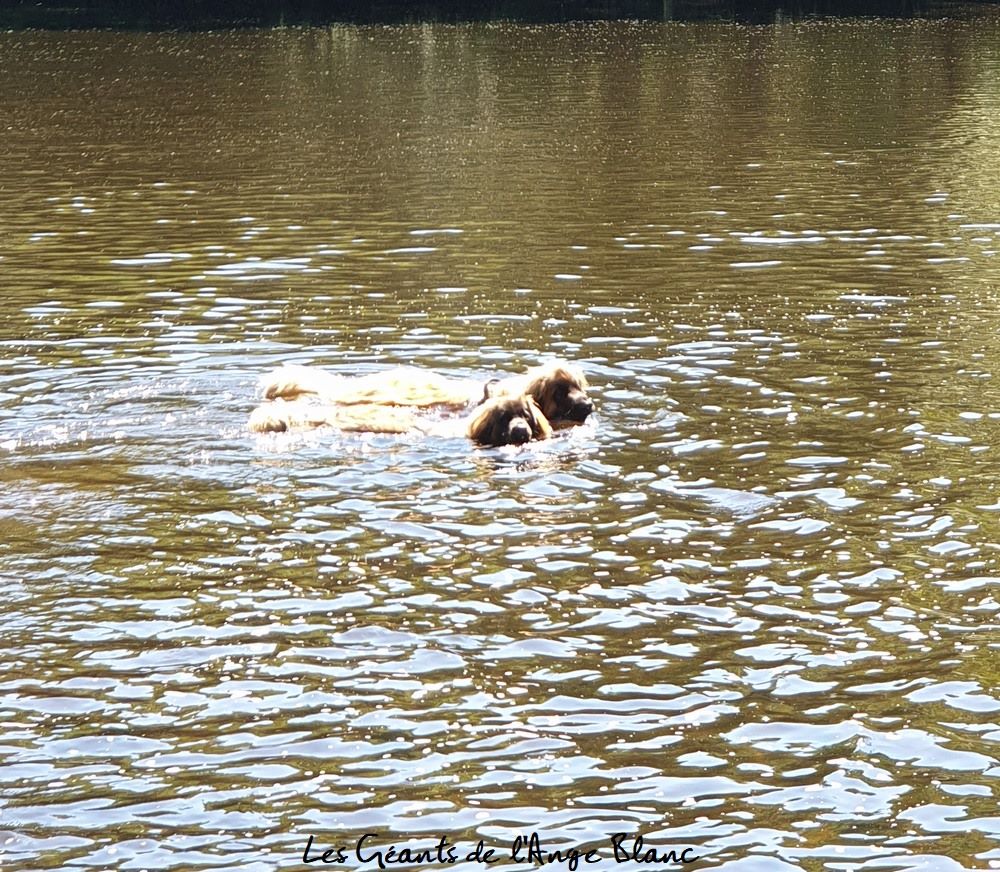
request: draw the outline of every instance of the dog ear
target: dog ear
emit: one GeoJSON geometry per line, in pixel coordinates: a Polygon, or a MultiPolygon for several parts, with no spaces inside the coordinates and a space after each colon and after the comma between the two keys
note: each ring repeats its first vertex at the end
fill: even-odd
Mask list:
{"type": "Polygon", "coordinates": [[[499,393],[501,384],[501,380],[498,378],[492,378],[484,386],[483,396],[479,403],[481,404],[500,395],[499,393]]]}
{"type": "Polygon", "coordinates": [[[550,371],[539,372],[532,381],[526,393],[545,417],[553,420],[560,417],[561,410],[556,395],[557,383],[550,371]]]}
{"type": "Polygon", "coordinates": [[[491,419],[495,418],[496,406],[485,401],[479,407],[468,423],[467,434],[470,439],[478,444],[485,445],[493,444],[490,439],[492,426],[491,419]]]}
{"type": "Polygon", "coordinates": [[[526,395],[524,398],[526,411],[531,427],[534,439],[546,439],[552,437],[553,430],[546,417],[538,406],[531,397],[526,395]]]}
{"type": "Polygon", "coordinates": [[[495,447],[506,444],[508,441],[506,429],[509,424],[509,416],[506,412],[504,407],[500,405],[493,405],[487,417],[487,426],[485,434],[484,444],[495,447]]]}

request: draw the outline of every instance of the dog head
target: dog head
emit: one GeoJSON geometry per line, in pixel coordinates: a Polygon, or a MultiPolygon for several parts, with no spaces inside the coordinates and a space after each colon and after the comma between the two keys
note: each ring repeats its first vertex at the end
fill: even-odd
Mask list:
{"type": "Polygon", "coordinates": [[[593,403],[587,394],[588,383],[582,371],[563,361],[559,361],[528,371],[525,393],[531,396],[548,420],[553,423],[569,422],[576,423],[583,423],[593,411],[593,403]]]}
{"type": "Polygon", "coordinates": [[[468,425],[468,436],[477,443],[486,446],[521,445],[533,440],[546,439],[552,435],[552,430],[544,415],[530,396],[508,397],[501,396],[488,398],[476,410],[468,425]]]}

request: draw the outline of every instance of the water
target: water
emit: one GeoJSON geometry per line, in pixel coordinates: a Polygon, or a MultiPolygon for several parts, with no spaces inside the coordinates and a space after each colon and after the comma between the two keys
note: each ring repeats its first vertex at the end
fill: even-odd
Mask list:
{"type": "Polygon", "coordinates": [[[310,834],[317,852],[346,845],[345,867],[377,868],[352,853],[365,832],[384,846],[491,845],[507,871],[514,838],[537,832],[543,847],[599,851],[598,869],[668,868],[614,859],[609,835],[626,832],[661,850],[691,848],[702,869],[953,869],[998,866],[996,656],[1000,409],[997,392],[1000,106],[1000,21],[994,16],[948,21],[822,21],[753,28],[728,25],[422,26],[152,34],[0,33],[3,316],[0,321],[1,830],[8,869],[299,868],[310,834]],[[556,356],[581,364],[599,410],[590,425],[524,451],[476,450],[460,439],[310,433],[260,437],[245,432],[259,375],[287,360],[356,375],[403,363],[485,380],[556,356]]]}

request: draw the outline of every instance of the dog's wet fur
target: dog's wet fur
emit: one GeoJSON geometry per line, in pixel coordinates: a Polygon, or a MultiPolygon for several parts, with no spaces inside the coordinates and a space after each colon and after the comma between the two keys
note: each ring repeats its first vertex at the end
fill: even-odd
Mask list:
{"type": "Polygon", "coordinates": [[[358,377],[339,376],[319,368],[299,365],[282,367],[268,375],[263,382],[264,397],[269,400],[290,400],[305,396],[316,396],[321,402],[344,406],[364,405],[405,407],[415,409],[466,410],[472,404],[503,396],[530,396],[550,424],[561,426],[583,423],[593,411],[593,403],[587,394],[588,384],[582,370],[565,361],[555,361],[529,370],[525,375],[490,381],[484,387],[473,382],[451,379],[420,369],[404,367],[358,377]]]}
{"type": "Polygon", "coordinates": [[[375,405],[350,405],[318,404],[305,400],[274,400],[261,404],[251,415],[249,427],[253,432],[282,432],[328,426],[342,431],[398,434],[413,433],[434,434],[446,436],[462,433],[478,445],[487,447],[518,446],[533,441],[547,439],[552,435],[552,427],[530,396],[499,396],[489,398],[475,408],[468,418],[432,421],[420,418],[407,408],[375,405]]]}

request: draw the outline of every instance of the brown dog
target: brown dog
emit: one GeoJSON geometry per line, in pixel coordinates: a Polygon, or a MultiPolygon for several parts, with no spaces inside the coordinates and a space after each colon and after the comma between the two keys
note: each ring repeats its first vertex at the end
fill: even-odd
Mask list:
{"type": "Polygon", "coordinates": [[[530,441],[550,438],[553,429],[530,396],[498,396],[485,400],[466,421],[429,421],[418,417],[406,408],[372,405],[316,405],[300,400],[275,400],[263,403],[251,415],[249,427],[253,432],[283,432],[289,430],[329,426],[347,432],[400,433],[419,432],[447,436],[462,432],[477,444],[485,446],[522,445],[530,441]]]}
{"type": "Polygon", "coordinates": [[[407,410],[392,407],[376,406],[352,406],[320,405],[304,400],[287,401],[279,399],[262,403],[251,414],[248,425],[251,432],[282,432],[328,426],[347,432],[396,433],[407,433],[417,428],[419,422],[412,413],[407,410]]]}
{"type": "Polygon", "coordinates": [[[466,434],[477,444],[485,446],[522,445],[530,441],[546,439],[552,436],[552,427],[530,395],[494,397],[486,400],[478,406],[467,423],[466,434]]]}
{"type": "Polygon", "coordinates": [[[463,410],[475,403],[502,396],[530,396],[551,424],[583,423],[593,410],[593,403],[587,395],[587,380],[579,369],[562,360],[528,370],[524,376],[490,381],[484,388],[480,383],[451,379],[414,368],[399,368],[361,377],[342,377],[315,367],[296,365],[282,367],[265,377],[262,383],[265,399],[293,399],[306,395],[315,395],[326,403],[346,406],[363,404],[368,405],[463,410]]]}
{"type": "Polygon", "coordinates": [[[340,376],[319,368],[299,365],[288,365],[272,372],[262,380],[264,399],[295,399],[304,395],[314,395],[326,402],[341,405],[368,405],[463,409],[482,397],[481,390],[477,391],[470,383],[446,378],[414,368],[398,368],[360,377],[340,376]]]}
{"type": "Polygon", "coordinates": [[[525,394],[532,397],[548,421],[555,425],[583,423],[593,411],[593,404],[586,392],[588,384],[583,372],[562,360],[531,369],[523,376],[489,382],[485,388],[484,397],[525,394]]]}

